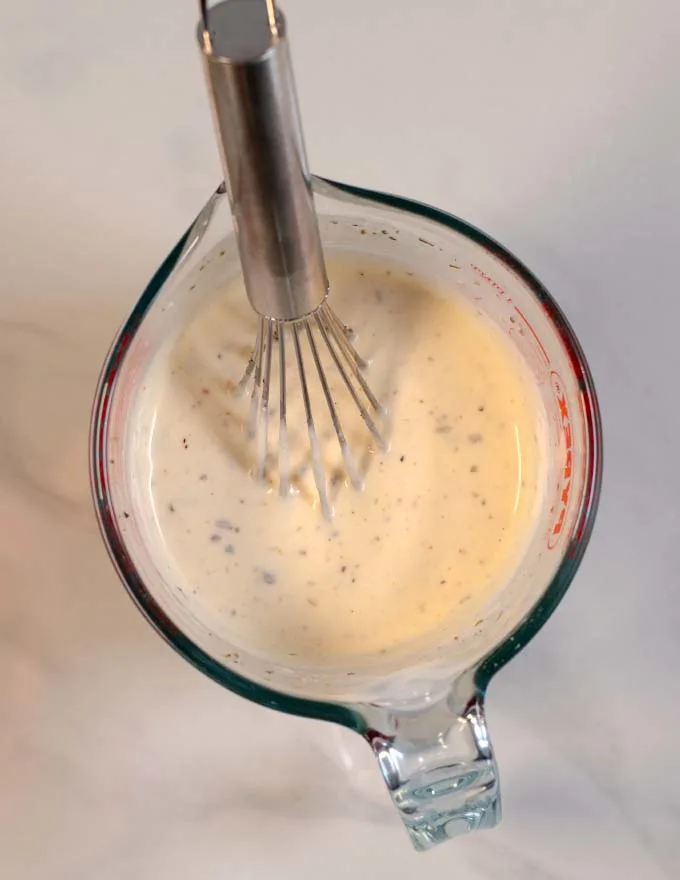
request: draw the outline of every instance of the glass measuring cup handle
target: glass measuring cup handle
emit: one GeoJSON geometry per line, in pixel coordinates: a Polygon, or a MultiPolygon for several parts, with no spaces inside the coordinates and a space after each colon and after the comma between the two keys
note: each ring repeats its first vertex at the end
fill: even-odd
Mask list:
{"type": "Polygon", "coordinates": [[[376,757],[393,801],[417,851],[424,851],[440,843],[471,831],[492,828],[500,822],[501,812],[498,772],[486,726],[483,695],[475,686],[471,676],[466,676],[445,699],[420,711],[373,706],[364,720],[371,725],[363,732],[376,757]]]}

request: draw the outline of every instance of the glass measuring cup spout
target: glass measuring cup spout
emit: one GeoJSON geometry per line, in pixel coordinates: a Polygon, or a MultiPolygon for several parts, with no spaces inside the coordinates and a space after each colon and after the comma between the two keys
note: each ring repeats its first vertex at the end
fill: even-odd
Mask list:
{"type": "Polygon", "coordinates": [[[529,641],[554,611],[576,573],[591,533],[599,496],[601,475],[601,435],[599,413],[591,376],[577,339],[556,303],[532,274],[504,248],[473,227],[434,208],[385,194],[314,178],[314,191],[324,249],[391,261],[417,277],[454,287],[503,332],[530,370],[545,413],[547,454],[546,488],[529,539],[514,573],[470,628],[428,644],[375,656],[349,671],[332,666],[310,667],[266,660],[234,643],[228,630],[196,613],[188,597],[174,588],[167,561],[154,542],[138,484],[131,476],[143,446],[135,420],[135,403],[154,359],[181,331],[199,307],[241,272],[225,187],[219,187],[155,275],[114,342],[103,369],[94,406],[91,446],[91,480],[102,534],[112,560],[132,598],[158,632],[193,665],[236,694],[280,711],[334,722],[359,733],[370,746],[393,801],[416,849],[424,850],[461,833],[495,826],[501,818],[499,778],[484,713],[485,693],[491,677],[529,641]]]}

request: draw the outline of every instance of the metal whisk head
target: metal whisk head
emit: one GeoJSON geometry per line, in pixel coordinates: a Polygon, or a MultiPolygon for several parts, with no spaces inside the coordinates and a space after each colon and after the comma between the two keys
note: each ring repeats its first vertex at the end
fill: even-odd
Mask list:
{"type": "Polygon", "coordinates": [[[290,454],[287,418],[290,398],[294,394],[302,399],[309,442],[309,458],[323,516],[331,519],[332,509],[322,451],[310,388],[310,372],[315,374],[340,450],[348,479],[355,489],[363,489],[363,476],[348,443],[327,371],[328,365],[335,369],[334,381],[339,379],[353,401],[366,427],[380,449],[385,449],[385,441],[375,421],[384,411],[363,375],[369,364],[357,352],[352,343],[352,331],[341,322],[325,299],[321,306],[308,317],[295,321],[260,318],[254,349],[237,390],[241,393],[250,393],[251,403],[248,431],[256,446],[257,461],[256,474],[259,479],[266,478],[269,459],[270,401],[278,399],[278,447],[277,456],[280,495],[287,496],[291,490],[290,454]],[[272,387],[272,363],[278,371],[278,390],[272,387]],[[293,365],[287,363],[287,354],[292,355],[293,365]]]}

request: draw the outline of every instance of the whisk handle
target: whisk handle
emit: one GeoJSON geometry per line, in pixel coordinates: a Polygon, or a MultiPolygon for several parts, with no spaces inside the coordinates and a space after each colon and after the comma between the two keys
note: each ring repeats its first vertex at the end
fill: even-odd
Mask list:
{"type": "Polygon", "coordinates": [[[198,41],[201,49],[216,130],[234,219],[245,285],[251,305],[262,316],[293,321],[311,313],[325,300],[328,284],[302,131],[284,16],[270,0],[223,0],[210,8],[201,0],[201,20],[198,26],[198,41]]]}

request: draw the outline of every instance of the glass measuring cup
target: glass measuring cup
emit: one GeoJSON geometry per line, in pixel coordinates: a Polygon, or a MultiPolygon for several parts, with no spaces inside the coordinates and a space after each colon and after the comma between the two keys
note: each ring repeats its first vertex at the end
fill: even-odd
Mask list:
{"type": "Polygon", "coordinates": [[[91,476],[98,519],[112,562],[137,605],[160,634],[193,665],[235,693],[280,711],[336,722],[359,733],[371,746],[395,804],[416,848],[423,850],[466,831],[496,826],[500,818],[499,782],[484,713],[484,694],[491,677],[529,641],[555,609],[577,571],[592,529],[600,489],[601,443],[599,411],[588,367],[575,337],[560,310],[539,282],[508,252],[474,228],[435,209],[386,194],[370,192],[314,178],[314,191],[326,253],[348,251],[394,261],[420,278],[454,286],[503,330],[531,369],[545,409],[550,450],[545,498],[529,543],[513,577],[470,630],[429,648],[380,656],[349,677],[344,670],[276,666],[231,644],[229,635],[197,616],[176,590],[154,547],[132,474],[134,457],[141,452],[134,422],[135,399],[157,350],[180,332],[203,301],[240,272],[228,200],[221,186],[158,270],[112,346],[97,391],[92,423],[91,476]]]}

